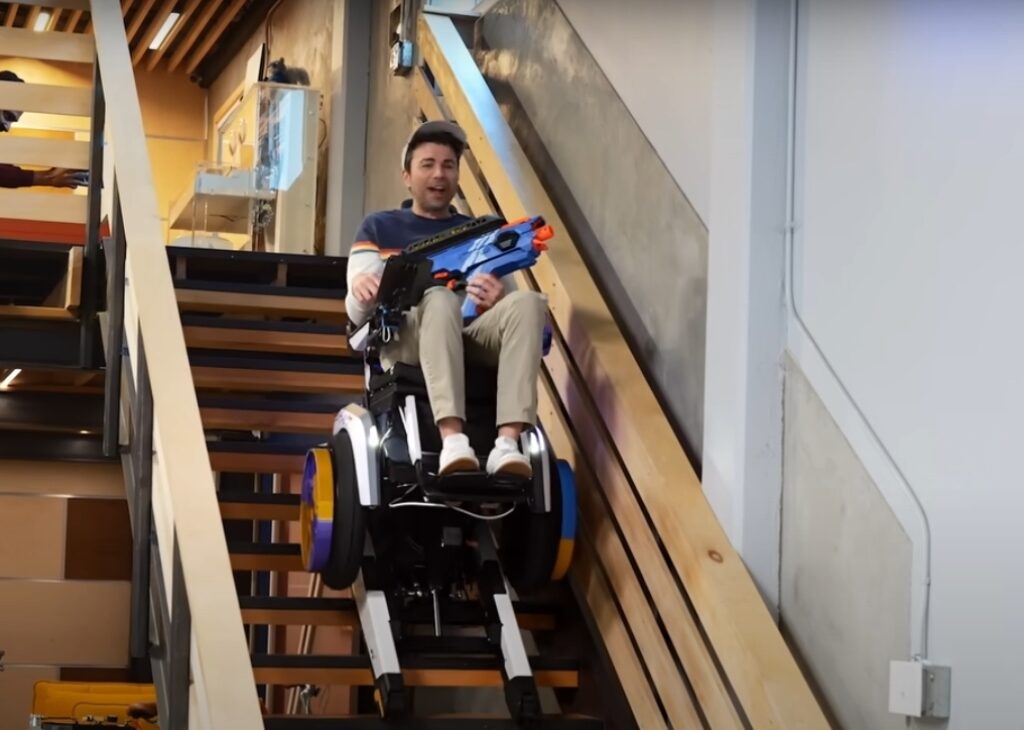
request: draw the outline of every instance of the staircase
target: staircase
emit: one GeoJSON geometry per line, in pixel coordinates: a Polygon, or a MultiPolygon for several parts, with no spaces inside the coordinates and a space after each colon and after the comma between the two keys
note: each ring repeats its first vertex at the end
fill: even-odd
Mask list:
{"type": "MultiPolygon", "coordinates": [[[[295,581],[303,582],[298,533],[300,475],[306,448],[323,442],[331,431],[335,414],[345,403],[362,398],[364,380],[361,356],[349,354],[344,333],[344,258],[171,248],[167,250],[212,467],[220,473],[218,500],[252,654],[253,673],[265,703],[275,714],[296,703],[284,690],[308,686],[332,690],[374,686],[368,656],[357,652],[324,654],[297,651],[316,632],[358,631],[358,619],[352,598],[320,595],[319,581],[311,581],[311,594],[295,595],[295,581]],[[287,642],[275,627],[300,627],[308,639],[287,642]]],[[[458,630],[459,636],[419,636],[416,627],[433,627],[430,611],[410,609],[399,618],[408,635],[399,645],[400,659],[409,687],[501,688],[500,652],[482,636],[465,635],[466,628],[485,625],[481,608],[469,603],[446,617],[445,631],[458,630]]],[[[579,686],[580,670],[576,660],[541,654],[531,659],[539,686],[570,692],[579,686]]],[[[560,605],[533,602],[516,605],[521,627],[536,632],[554,631],[560,605]]],[[[437,719],[416,718],[417,727],[490,727],[515,726],[500,715],[437,719]]],[[[378,721],[372,701],[365,707],[356,702],[355,715],[333,720],[330,727],[367,727],[378,721]]],[[[267,718],[266,727],[306,727],[313,719],[278,713],[267,718]]],[[[579,717],[552,717],[553,727],[601,727],[600,721],[579,717]]]]}
{"type": "MultiPolygon", "coordinates": [[[[100,187],[95,185],[86,195],[41,187],[0,189],[0,322],[6,334],[0,341],[0,362],[10,367],[33,367],[42,372],[25,374],[46,381],[46,368],[95,368],[100,365],[96,316],[99,279],[100,187]]],[[[0,81],[0,108],[23,112],[9,132],[0,134],[0,161],[27,169],[57,167],[85,170],[98,179],[102,169],[104,106],[102,92],[94,66],[95,50],[93,34],[72,32],[78,23],[67,23],[67,31],[57,32],[55,22],[38,32],[25,25],[40,13],[39,3],[24,3],[19,15],[19,4],[8,4],[0,10],[4,16],[0,31],[0,50],[14,60],[5,64],[25,81],[0,81]],[[42,82],[37,62],[65,63],[65,86],[42,82]]],[[[69,0],[79,17],[88,6],[86,0],[69,0]]]]}

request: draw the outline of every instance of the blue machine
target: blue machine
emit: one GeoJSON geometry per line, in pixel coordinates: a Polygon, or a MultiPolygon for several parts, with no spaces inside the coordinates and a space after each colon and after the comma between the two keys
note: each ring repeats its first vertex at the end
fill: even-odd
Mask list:
{"type": "MultiPolygon", "coordinates": [[[[430,259],[432,282],[460,291],[476,275],[485,273],[500,277],[532,266],[543,251],[547,250],[547,241],[553,237],[553,231],[539,215],[505,223],[501,218],[491,217],[479,218],[436,237],[414,244],[404,251],[402,256],[425,257],[430,259]]],[[[468,321],[479,315],[475,303],[467,299],[463,308],[464,318],[468,321]]]]}

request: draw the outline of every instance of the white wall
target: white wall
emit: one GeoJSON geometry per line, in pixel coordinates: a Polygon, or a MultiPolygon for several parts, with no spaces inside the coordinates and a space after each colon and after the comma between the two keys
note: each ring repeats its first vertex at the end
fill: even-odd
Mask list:
{"type": "Polygon", "coordinates": [[[639,0],[627,3],[620,0],[558,0],[559,5],[644,132],[702,220],[707,224],[710,198],[711,76],[712,0],[639,0]]]}
{"type": "Polygon", "coordinates": [[[899,0],[856,2],[800,2],[794,281],[796,306],[808,329],[790,320],[791,345],[803,369],[811,336],[850,398],[826,403],[838,422],[870,427],[920,501],[931,525],[931,601],[927,646],[931,660],[953,666],[952,729],[1021,727],[1019,657],[1024,649],[1024,590],[1019,559],[1024,552],[1024,490],[1017,460],[1022,435],[1024,342],[1020,334],[1024,309],[1021,180],[1024,157],[1024,2],[899,0]]]}

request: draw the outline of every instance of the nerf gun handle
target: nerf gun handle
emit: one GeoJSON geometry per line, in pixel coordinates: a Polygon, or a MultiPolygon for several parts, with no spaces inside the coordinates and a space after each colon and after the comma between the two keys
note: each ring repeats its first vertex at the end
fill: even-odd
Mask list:
{"type": "MultiPolygon", "coordinates": [[[[466,275],[464,281],[459,283],[464,286],[476,275],[484,273],[491,274],[499,278],[523,268],[522,256],[507,255],[487,260],[472,268],[466,275]]],[[[467,295],[462,308],[463,319],[467,322],[482,314],[473,300],[467,295]]]]}

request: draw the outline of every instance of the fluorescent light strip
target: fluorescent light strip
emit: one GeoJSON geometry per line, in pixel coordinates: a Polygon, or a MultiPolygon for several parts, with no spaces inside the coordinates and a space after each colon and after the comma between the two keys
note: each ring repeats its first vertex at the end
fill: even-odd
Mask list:
{"type": "Polygon", "coordinates": [[[45,31],[51,18],[51,13],[47,11],[43,11],[37,16],[33,31],[40,32],[45,31]]]}
{"type": "Polygon", "coordinates": [[[151,50],[157,50],[160,48],[180,17],[180,13],[175,12],[171,12],[165,20],[163,24],[151,43],[148,48],[151,50]]]}
{"type": "Polygon", "coordinates": [[[7,389],[10,384],[14,379],[18,377],[22,371],[20,368],[14,368],[0,383],[0,389],[7,389]]]}

